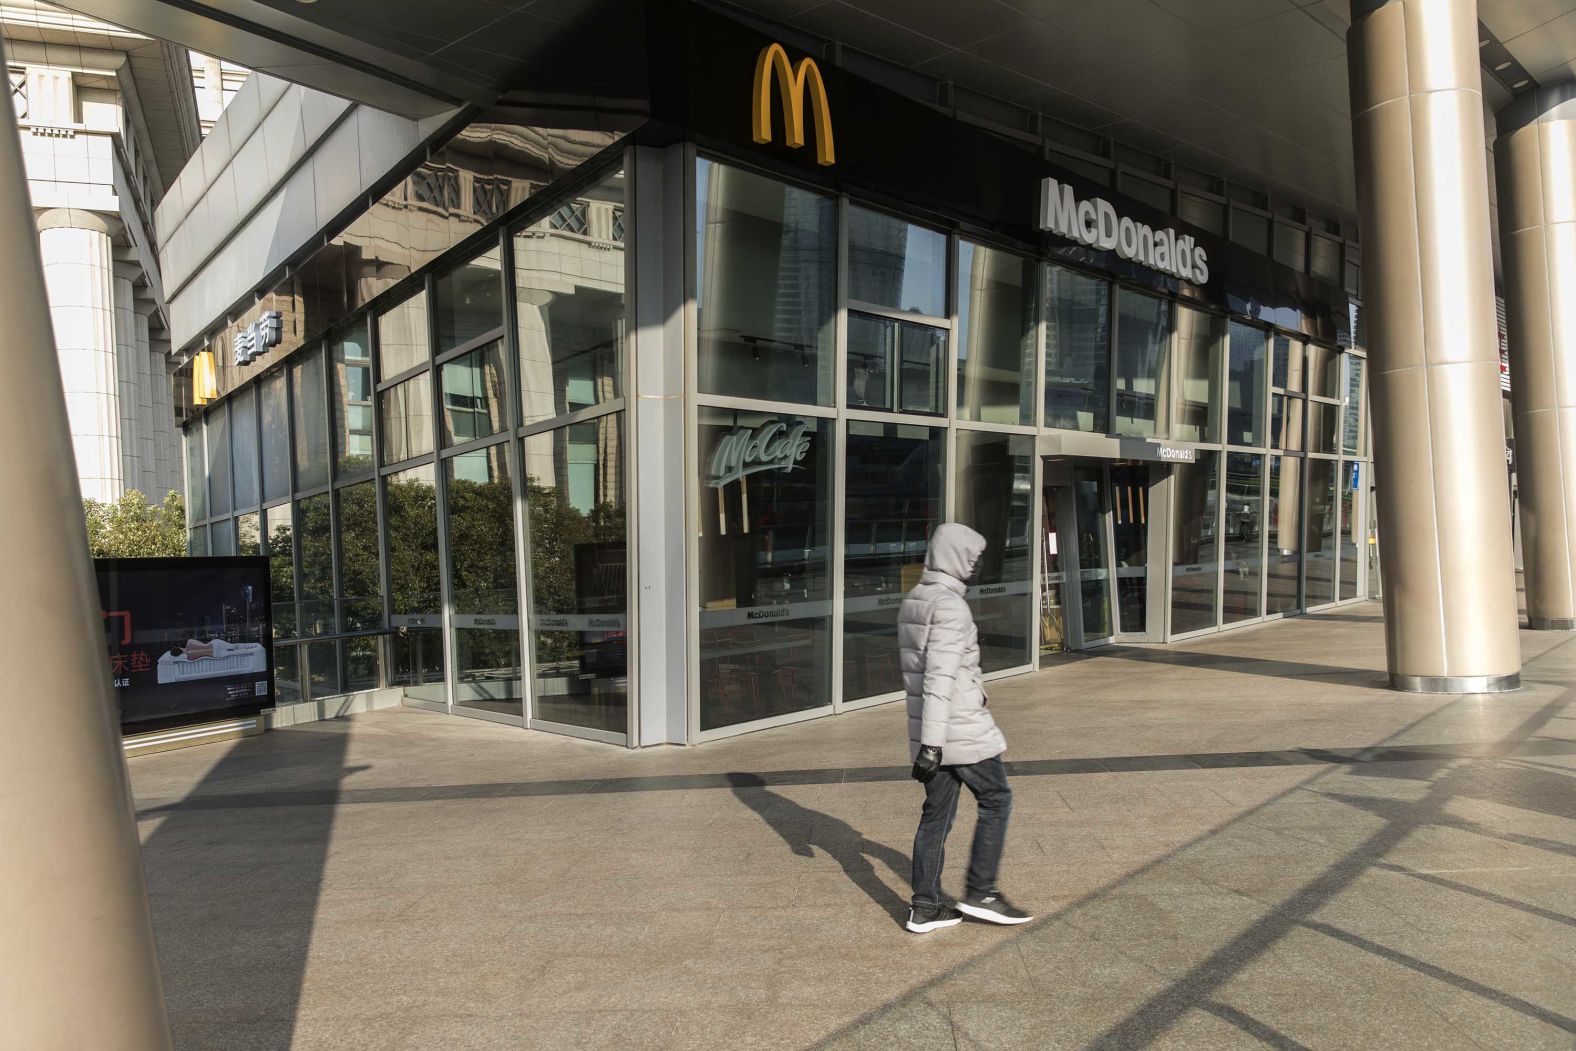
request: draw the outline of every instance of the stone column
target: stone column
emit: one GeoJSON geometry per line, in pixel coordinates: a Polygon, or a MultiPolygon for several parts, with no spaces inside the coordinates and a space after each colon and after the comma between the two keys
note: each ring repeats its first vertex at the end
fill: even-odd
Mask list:
{"type": "Polygon", "coordinates": [[[154,503],[161,501],[164,495],[157,475],[157,444],[159,432],[156,386],[163,378],[162,364],[156,357],[151,344],[149,318],[157,306],[150,297],[138,294],[134,310],[136,359],[138,363],[136,412],[140,423],[138,431],[139,443],[136,453],[138,488],[154,503]]]}
{"type": "Polygon", "coordinates": [[[53,209],[42,214],[37,221],[49,304],[75,454],[75,464],[84,497],[112,501],[122,493],[120,383],[115,318],[111,220],[97,214],[73,209],[53,209]]]}
{"type": "Polygon", "coordinates": [[[119,448],[122,489],[139,488],[138,466],[141,422],[138,414],[137,381],[139,366],[136,344],[135,283],[141,276],[141,269],[132,263],[116,261],[113,265],[114,328],[118,378],[119,448]]]}
{"type": "Polygon", "coordinates": [[[1576,82],[1566,82],[1531,91],[1499,113],[1495,161],[1500,200],[1501,242],[1504,267],[1514,426],[1516,436],[1524,575],[1529,625],[1535,629],[1576,630],[1576,82]]]}
{"type": "MultiPolygon", "coordinates": [[[[88,551],[67,414],[38,249],[31,237],[20,236],[0,252],[0,360],[6,375],[6,405],[0,416],[0,488],[0,549],[11,555],[5,570],[8,601],[0,604],[0,666],[27,671],[0,678],[0,932],[0,999],[5,1011],[2,1044],[19,1048],[92,1048],[113,1051],[159,1051],[171,1047],[130,792],[109,680],[99,599],[88,551]],[[68,659],[38,660],[41,639],[72,648],[68,659]]],[[[0,133],[0,230],[28,231],[32,218],[17,135],[0,133]]],[[[92,237],[65,240],[93,251],[105,267],[76,264],[84,275],[107,275],[107,237],[100,256],[92,237]]],[[[15,127],[9,94],[0,98],[0,129],[15,127]]]]}
{"type": "Polygon", "coordinates": [[[1458,693],[1496,692],[1519,686],[1520,656],[1500,391],[1475,0],[1353,0],[1348,49],[1356,179],[1364,253],[1374,434],[1388,663],[1392,686],[1405,690],[1458,693]]]}

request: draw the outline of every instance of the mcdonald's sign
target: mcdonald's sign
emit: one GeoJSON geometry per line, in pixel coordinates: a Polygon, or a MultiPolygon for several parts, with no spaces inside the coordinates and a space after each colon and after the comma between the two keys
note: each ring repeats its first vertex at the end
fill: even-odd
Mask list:
{"type": "Polygon", "coordinates": [[[791,64],[783,47],[775,41],[760,52],[756,64],[753,93],[752,128],[754,143],[763,144],[772,141],[771,97],[773,81],[777,84],[781,97],[784,128],[784,144],[794,149],[804,146],[804,107],[807,90],[814,121],[817,163],[825,167],[835,163],[835,147],[828,99],[820,70],[811,57],[801,58],[796,66],[791,64]]]}

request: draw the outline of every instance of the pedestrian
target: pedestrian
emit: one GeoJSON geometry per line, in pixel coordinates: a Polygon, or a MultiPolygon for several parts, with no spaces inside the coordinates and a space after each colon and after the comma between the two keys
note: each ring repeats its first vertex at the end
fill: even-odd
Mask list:
{"type": "Polygon", "coordinates": [[[958,523],[944,523],[934,531],[927,551],[924,572],[899,609],[898,630],[907,704],[912,776],[925,787],[926,795],[914,845],[912,865],[913,898],[906,928],[918,934],[960,923],[964,915],[996,924],[1021,924],[1033,917],[1010,903],[999,891],[997,879],[1011,805],[1011,793],[1002,757],[1007,745],[989,710],[981,675],[978,632],[964,594],[988,542],[978,532],[958,523]],[[944,901],[940,886],[946,842],[956,814],[961,785],[970,789],[978,807],[964,896],[953,905],[944,901]]]}

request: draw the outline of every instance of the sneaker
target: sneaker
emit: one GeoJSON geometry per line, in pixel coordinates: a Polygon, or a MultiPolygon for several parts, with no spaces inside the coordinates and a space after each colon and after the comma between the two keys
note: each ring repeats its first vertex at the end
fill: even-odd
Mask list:
{"type": "Polygon", "coordinates": [[[984,894],[970,893],[957,903],[957,910],[970,917],[992,923],[1004,925],[1012,925],[1026,923],[1033,919],[1032,915],[1014,906],[998,892],[984,894]]]}
{"type": "Polygon", "coordinates": [[[914,933],[925,933],[941,928],[961,924],[963,917],[957,909],[944,905],[930,907],[912,906],[906,925],[907,930],[914,933]]]}

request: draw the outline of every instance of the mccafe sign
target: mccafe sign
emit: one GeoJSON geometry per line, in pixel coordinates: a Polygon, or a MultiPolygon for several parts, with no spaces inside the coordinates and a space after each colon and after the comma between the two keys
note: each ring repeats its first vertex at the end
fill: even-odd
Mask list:
{"type": "Polygon", "coordinates": [[[707,480],[708,487],[719,488],[751,474],[773,470],[788,472],[808,455],[811,443],[808,423],[802,421],[790,424],[777,419],[770,419],[753,428],[737,428],[723,435],[717,442],[711,455],[707,480]]]}
{"type": "Polygon", "coordinates": [[[1040,229],[1092,248],[1114,252],[1121,258],[1196,284],[1206,284],[1210,273],[1205,250],[1189,235],[1179,235],[1170,228],[1156,230],[1148,225],[1118,214],[1114,206],[1102,198],[1079,201],[1071,187],[1062,185],[1054,178],[1047,177],[1042,180],[1040,229]]]}

